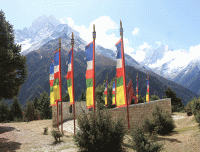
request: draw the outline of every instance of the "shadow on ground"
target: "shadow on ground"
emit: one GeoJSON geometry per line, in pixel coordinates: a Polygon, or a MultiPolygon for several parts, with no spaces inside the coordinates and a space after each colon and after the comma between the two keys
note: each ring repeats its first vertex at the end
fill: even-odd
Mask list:
{"type": "Polygon", "coordinates": [[[4,133],[5,132],[11,131],[17,128],[12,127],[2,126],[0,126],[0,127],[0,134],[4,133]]]}
{"type": "Polygon", "coordinates": [[[159,141],[167,141],[180,143],[182,142],[174,138],[170,138],[160,137],[156,137],[156,140],[159,141]]]}
{"type": "Polygon", "coordinates": [[[10,141],[8,143],[8,139],[6,138],[0,138],[0,148],[1,152],[14,151],[18,149],[20,149],[20,147],[21,143],[10,141]]]}

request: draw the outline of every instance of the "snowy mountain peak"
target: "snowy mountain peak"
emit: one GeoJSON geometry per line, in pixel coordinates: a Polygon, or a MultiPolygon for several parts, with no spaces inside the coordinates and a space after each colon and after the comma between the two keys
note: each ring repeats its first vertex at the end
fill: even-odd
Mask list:
{"type": "Polygon", "coordinates": [[[40,29],[45,25],[49,23],[51,23],[54,27],[62,23],[56,19],[56,18],[51,15],[48,17],[46,15],[42,15],[44,16],[41,16],[34,20],[32,24],[32,28],[37,31],[38,30],[40,29]]]}

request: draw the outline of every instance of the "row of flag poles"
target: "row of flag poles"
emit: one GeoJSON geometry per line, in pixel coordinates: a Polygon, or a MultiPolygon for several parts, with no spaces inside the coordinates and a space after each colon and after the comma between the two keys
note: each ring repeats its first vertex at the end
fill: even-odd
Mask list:
{"type": "MultiPolygon", "coordinates": [[[[127,111],[128,129],[130,129],[129,120],[129,113],[127,97],[126,77],[125,66],[124,48],[123,43],[123,32],[122,23],[120,20],[120,36],[121,36],[120,40],[116,43],[117,51],[116,77],[112,89],[112,104],[117,106],[118,108],[127,106],[127,111]]],[[[58,101],[61,101],[61,129],[63,134],[63,129],[62,108],[62,96],[61,92],[62,88],[61,75],[61,61],[60,57],[61,49],[61,38],[59,38],[59,50],[54,51],[54,59],[50,65],[50,75],[49,79],[50,85],[50,106],[57,106],[57,125],[59,130],[58,113],[58,101]]],[[[95,109],[95,42],[96,36],[95,25],[93,25],[93,41],[86,46],[85,45],[85,50],[87,62],[87,68],[85,78],[86,76],[86,103],[88,109],[93,108],[95,109]]],[[[75,133],[75,106],[74,93],[75,95],[74,88],[74,73],[73,56],[74,36],[72,31],[71,47],[72,47],[68,54],[68,71],[66,76],[69,96],[70,98],[70,105],[73,105],[74,121],[74,135],[75,133]]],[[[107,77],[104,94],[105,104],[107,106],[107,93],[108,79],[107,77]]],[[[147,85],[146,101],[149,102],[149,74],[148,72],[147,85]]],[[[138,103],[138,75],[137,73],[136,84],[136,96],[135,103],[138,103]]]]}

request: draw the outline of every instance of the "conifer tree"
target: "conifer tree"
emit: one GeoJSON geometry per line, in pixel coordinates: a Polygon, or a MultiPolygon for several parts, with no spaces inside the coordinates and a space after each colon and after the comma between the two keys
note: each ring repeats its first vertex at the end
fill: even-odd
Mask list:
{"type": "Polygon", "coordinates": [[[29,122],[30,121],[37,119],[36,118],[35,113],[35,109],[33,101],[28,101],[26,105],[25,116],[29,122]]]}
{"type": "Polygon", "coordinates": [[[0,101],[0,122],[6,122],[4,121],[8,120],[9,112],[9,108],[8,104],[4,101],[2,101],[4,100],[0,101]]]}
{"type": "Polygon", "coordinates": [[[34,99],[34,108],[37,109],[39,104],[38,102],[39,102],[37,98],[37,95],[34,99]]]}
{"type": "Polygon", "coordinates": [[[12,99],[19,94],[20,89],[21,85],[25,82],[27,76],[27,72],[26,57],[20,55],[21,47],[21,46],[14,44],[14,35],[13,26],[9,24],[9,22],[5,20],[5,17],[3,12],[1,9],[0,14],[0,66],[0,91],[0,101],[2,98],[7,99],[12,99]]]}
{"type": "Polygon", "coordinates": [[[14,119],[14,117],[19,118],[23,119],[21,118],[23,117],[22,112],[22,108],[19,102],[17,97],[14,97],[13,103],[12,103],[10,111],[10,116],[9,117],[12,122],[14,119]]]}
{"type": "Polygon", "coordinates": [[[51,119],[52,117],[52,107],[50,105],[50,98],[46,91],[44,91],[41,95],[39,99],[39,103],[38,110],[40,110],[41,114],[43,119],[51,119]]]}
{"type": "Polygon", "coordinates": [[[167,97],[167,98],[171,98],[172,112],[177,112],[183,109],[184,107],[182,104],[181,99],[179,96],[177,99],[176,94],[173,90],[172,91],[170,87],[168,87],[166,91],[165,89],[165,93],[167,97]]]}

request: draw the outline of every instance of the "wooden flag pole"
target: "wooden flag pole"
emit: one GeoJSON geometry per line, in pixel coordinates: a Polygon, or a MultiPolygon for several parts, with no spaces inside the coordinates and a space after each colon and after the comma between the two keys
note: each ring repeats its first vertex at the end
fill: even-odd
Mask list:
{"type": "Polygon", "coordinates": [[[62,82],[61,77],[62,79],[61,74],[61,38],[59,38],[59,53],[60,61],[59,59],[60,70],[59,68],[60,72],[60,93],[61,107],[61,131],[63,135],[63,121],[62,108],[62,82]]]}
{"type": "Polygon", "coordinates": [[[71,41],[72,49],[72,64],[71,62],[72,66],[72,90],[73,88],[72,92],[73,90],[72,96],[73,94],[73,103],[74,101],[73,106],[74,120],[74,136],[75,134],[75,106],[74,93],[74,69],[73,56],[73,52],[74,40],[73,31],[72,33],[72,37],[71,41]]]}
{"type": "Polygon", "coordinates": [[[94,112],[95,110],[95,41],[96,37],[95,24],[93,24],[93,67],[94,73],[93,86],[94,87],[93,90],[93,96],[94,102],[93,100],[94,112]]]}
{"type": "Polygon", "coordinates": [[[129,117],[129,111],[127,99],[127,92],[126,89],[127,89],[126,85],[127,87],[126,82],[126,78],[125,63],[125,57],[124,56],[125,56],[124,52],[123,39],[123,32],[122,23],[120,19],[120,34],[122,41],[123,53],[123,61],[124,69],[124,73],[125,85],[124,83],[125,87],[124,85],[125,91],[124,89],[125,93],[125,100],[127,104],[127,116],[128,126],[128,130],[130,130],[129,117]]]}

